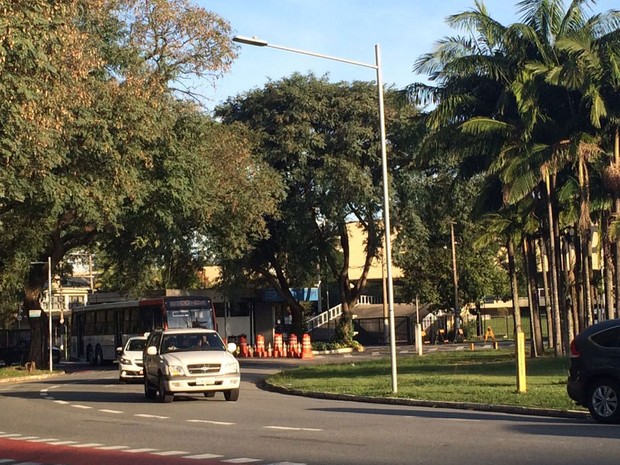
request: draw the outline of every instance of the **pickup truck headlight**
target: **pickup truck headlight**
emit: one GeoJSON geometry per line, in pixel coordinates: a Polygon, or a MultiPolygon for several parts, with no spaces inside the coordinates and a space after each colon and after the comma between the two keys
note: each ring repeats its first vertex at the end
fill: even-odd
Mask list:
{"type": "Polygon", "coordinates": [[[222,372],[225,373],[238,373],[239,371],[239,363],[236,361],[232,362],[229,362],[224,364],[222,368],[222,372]]]}
{"type": "Polygon", "coordinates": [[[176,365],[171,365],[169,366],[168,367],[168,374],[171,376],[183,376],[186,374],[185,373],[182,366],[176,365]]]}

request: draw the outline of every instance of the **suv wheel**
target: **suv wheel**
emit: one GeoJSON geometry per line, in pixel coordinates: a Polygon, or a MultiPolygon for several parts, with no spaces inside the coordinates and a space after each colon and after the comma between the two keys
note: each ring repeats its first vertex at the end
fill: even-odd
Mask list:
{"type": "Polygon", "coordinates": [[[615,381],[608,379],[599,379],[592,384],[589,391],[588,400],[588,408],[592,416],[597,422],[606,423],[620,423],[620,407],[619,403],[620,391],[620,385],[615,381]]]}
{"type": "Polygon", "coordinates": [[[155,400],[156,398],[157,391],[151,386],[146,376],[145,374],[144,379],[144,390],[146,399],[155,400]]]}
{"type": "Polygon", "coordinates": [[[226,401],[237,401],[239,397],[239,389],[237,388],[238,389],[233,389],[225,391],[224,390],[224,394],[226,401]]]}
{"type": "Polygon", "coordinates": [[[160,377],[159,384],[158,396],[158,400],[163,403],[169,403],[173,401],[174,395],[175,394],[168,393],[165,388],[165,385],[163,377],[160,377]]]}

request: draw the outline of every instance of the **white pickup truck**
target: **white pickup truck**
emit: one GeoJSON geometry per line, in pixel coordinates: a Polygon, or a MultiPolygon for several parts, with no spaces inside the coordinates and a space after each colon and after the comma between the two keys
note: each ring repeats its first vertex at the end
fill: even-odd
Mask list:
{"type": "Polygon", "coordinates": [[[227,401],[235,401],[239,398],[240,378],[239,363],[232,354],[237,346],[233,343],[226,346],[216,331],[196,328],[197,329],[182,329],[156,330],[149,335],[143,357],[144,369],[144,390],[147,398],[167,403],[172,402],[175,394],[189,394],[202,393],[207,397],[213,397],[216,392],[223,392],[227,401]]]}

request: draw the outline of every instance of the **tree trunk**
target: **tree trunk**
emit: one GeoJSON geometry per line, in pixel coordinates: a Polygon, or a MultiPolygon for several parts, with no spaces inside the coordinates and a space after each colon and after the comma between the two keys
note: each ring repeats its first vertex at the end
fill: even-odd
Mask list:
{"type": "Polygon", "coordinates": [[[548,347],[550,348],[554,347],[553,338],[554,333],[553,328],[553,319],[551,313],[551,297],[548,274],[549,268],[548,254],[546,252],[545,240],[543,238],[538,241],[543,282],[545,297],[545,312],[547,324],[547,331],[548,347]]]}
{"type": "Polygon", "coordinates": [[[609,212],[604,212],[601,222],[602,227],[600,236],[602,244],[603,262],[604,293],[605,305],[605,310],[607,319],[614,319],[614,302],[613,298],[614,288],[613,278],[614,274],[613,251],[613,245],[609,238],[609,222],[611,219],[609,212]]]}
{"type": "Polygon", "coordinates": [[[537,273],[536,264],[536,256],[534,242],[530,237],[526,237],[523,242],[523,251],[526,268],[527,279],[528,283],[528,298],[530,311],[531,341],[532,345],[531,356],[536,357],[544,353],[544,348],[542,340],[542,334],[540,318],[540,311],[538,293],[538,286],[536,277],[537,273]]]}
{"type": "Polygon", "coordinates": [[[545,173],[546,194],[547,212],[548,216],[549,238],[550,278],[551,276],[552,307],[554,338],[554,354],[556,357],[562,355],[563,351],[561,324],[560,306],[557,252],[555,234],[555,226],[554,216],[551,193],[551,181],[549,173],[545,173]]]}

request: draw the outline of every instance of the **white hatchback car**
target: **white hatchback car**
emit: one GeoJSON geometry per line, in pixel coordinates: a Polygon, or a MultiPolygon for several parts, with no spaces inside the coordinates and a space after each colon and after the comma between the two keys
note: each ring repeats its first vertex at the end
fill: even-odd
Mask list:
{"type": "Polygon", "coordinates": [[[144,354],[144,387],[146,397],[168,403],[173,401],[175,394],[203,394],[207,397],[212,397],[217,392],[222,392],[227,401],[235,401],[239,398],[240,378],[239,363],[232,354],[237,347],[233,342],[226,346],[216,331],[196,328],[197,329],[174,329],[153,331],[149,336],[144,354]]]}
{"type": "Polygon", "coordinates": [[[136,336],[128,339],[124,346],[117,349],[118,357],[119,381],[124,383],[130,380],[143,380],[143,352],[146,346],[147,336],[136,336]]]}

